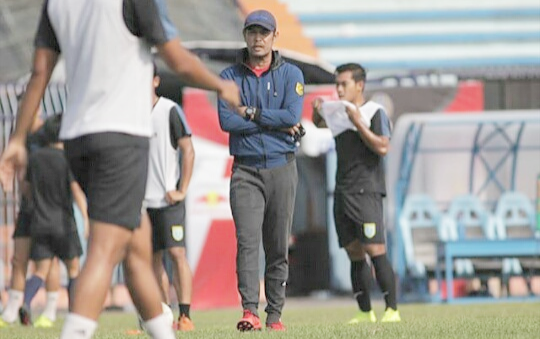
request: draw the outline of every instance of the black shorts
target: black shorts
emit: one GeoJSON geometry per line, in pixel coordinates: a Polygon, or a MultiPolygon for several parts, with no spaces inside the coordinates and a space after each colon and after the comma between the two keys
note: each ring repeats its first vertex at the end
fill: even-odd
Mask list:
{"type": "Polygon", "coordinates": [[[32,239],[31,251],[30,258],[35,261],[50,259],[56,256],[62,260],[71,259],[82,256],[82,249],[79,237],[77,232],[72,232],[66,235],[49,235],[37,236],[32,239]]]}
{"type": "Polygon", "coordinates": [[[96,221],[114,224],[133,230],[139,227],[141,214],[142,202],[144,197],[148,167],[148,157],[149,143],[148,138],[118,133],[96,133],[65,141],[65,150],[72,172],[87,196],[89,218],[96,221]]]}
{"type": "Polygon", "coordinates": [[[13,234],[13,238],[26,237],[30,237],[31,235],[30,226],[31,228],[31,221],[32,215],[30,205],[27,199],[23,196],[22,196],[15,224],[15,229],[13,234]]]}
{"type": "Polygon", "coordinates": [[[18,213],[15,225],[15,229],[13,234],[13,238],[17,238],[30,237],[31,235],[30,229],[31,227],[31,220],[32,216],[30,212],[22,209],[18,213]]]}
{"type": "Polygon", "coordinates": [[[152,225],[152,237],[153,251],[155,252],[173,247],[185,247],[185,217],[186,213],[185,208],[185,202],[181,202],[174,205],[168,206],[161,208],[146,208],[152,225]]]}
{"type": "Polygon", "coordinates": [[[340,247],[345,247],[358,238],[362,244],[384,244],[385,240],[383,216],[383,210],[382,197],[380,193],[344,193],[336,192],[334,196],[334,219],[340,247]]]}

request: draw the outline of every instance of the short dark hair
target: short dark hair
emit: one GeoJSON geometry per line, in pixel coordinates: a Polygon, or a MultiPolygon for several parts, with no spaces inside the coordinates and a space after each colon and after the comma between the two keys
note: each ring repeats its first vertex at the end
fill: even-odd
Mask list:
{"type": "Polygon", "coordinates": [[[61,125],[62,117],[62,113],[59,113],[47,118],[44,123],[42,129],[43,127],[43,135],[44,139],[43,141],[45,145],[53,143],[56,143],[60,141],[59,136],[61,125]]]}
{"type": "Polygon", "coordinates": [[[364,67],[357,63],[346,63],[348,64],[343,64],[337,67],[335,72],[336,74],[340,74],[347,71],[351,71],[352,75],[353,78],[355,82],[364,81],[366,80],[366,71],[364,67]]]}
{"type": "Polygon", "coordinates": [[[153,77],[156,77],[157,75],[157,66],[155,62],[156,61],[152,61],[153,69],[153,77]]]}

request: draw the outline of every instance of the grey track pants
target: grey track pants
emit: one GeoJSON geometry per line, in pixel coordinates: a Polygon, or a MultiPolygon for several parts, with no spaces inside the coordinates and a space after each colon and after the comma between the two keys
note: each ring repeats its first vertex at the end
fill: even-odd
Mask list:
{"type": "Polygon", "coordinates": [[[266,313],[268,314],[267,323],[277,322],[281,315],[285,300],[285,290],[288,277],[288,246],[293,217],[293,213],[298,179],[296,161],[294,159],[282,167],[267,169],[262,169],[234,164],[230,188],[230,203],[236,228],[237,244],[237,269],[238,287],[242,300],[243,309],[247,309],[258,315],[259,292],[259,245],[262,238],[265,255],[265,290],[267,301],[266,313]]]}

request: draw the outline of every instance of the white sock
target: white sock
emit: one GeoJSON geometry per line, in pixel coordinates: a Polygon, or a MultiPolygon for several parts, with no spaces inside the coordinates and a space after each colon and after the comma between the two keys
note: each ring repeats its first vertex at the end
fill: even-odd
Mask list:
{"type": "Polygon", "coordinates": [[[144,323],[144,326],[147,332],[152,338],[157,339],[176,339],[175,335],[171,325],[167,319],[166,314],[160,314],[160,315],[149,320],[144,323]]]}
{"type": "Polygon", "coordinates": [[[3,313],[2,312],[2,317],[5,322],[12,323],[16,321],[18,316],[18,311],[21,306],[23,302],[24,296],[24,292],[10,289],[8,293],[9,299],[5,309],[3,313]]]}
{"type": "Polygon", "coordinates": [[[61,339],[90,339],[95,331],[97,327],[97,322],[93,320],[73,313],[69,313],[66,317],[60,338],[61,339]]]}
{"type": "Polygon", "coordinates": [[[43,316],[54,322],[56,320],[57,306],[59,293],[57,292],[47,292],[47,298],[45,307],[42,313],[43,316]]]}

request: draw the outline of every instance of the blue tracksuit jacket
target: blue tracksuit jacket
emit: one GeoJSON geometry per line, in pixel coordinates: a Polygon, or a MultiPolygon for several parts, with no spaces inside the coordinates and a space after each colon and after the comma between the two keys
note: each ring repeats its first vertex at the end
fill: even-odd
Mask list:
{"type": "Polygon", "coordinates": [[[259,168],[270,168],[284,165],[287,161],[287,153],[295,152],[296,146],[291,135],[279,130],[291,127],[300,122],[302,112],[304,92],[304,81],[302,72],[298,67],[284,61],[277,51],[273,51],[273,57],[270,69],[258,77],[254,74],[245,62],[247,55],[247,49],[242,49],[239,54],[238,63],[224,70],[221,74],[221,78],[233,80],[238,84],[241,92],[242,106],[252,106],[260,109],[260,115],[253,121],[248,121],[229,108],[223,100],[218,100],[218,108],[220,125],[223,130],[229,133],[229,142],[230,154],[237,158],[248,159],[249,165],[259,168]]]}

